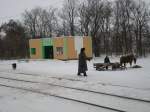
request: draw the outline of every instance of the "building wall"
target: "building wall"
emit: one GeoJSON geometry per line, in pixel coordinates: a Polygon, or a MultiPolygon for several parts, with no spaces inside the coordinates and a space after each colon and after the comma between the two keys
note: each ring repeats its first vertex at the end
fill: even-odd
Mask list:
{"type": "Polygon", "coordinates": [[[67,45],[68,42],[67,37],[64,37],[64,43],[63,41],[64,45],[64,50],[63,48],[64,55],[64,59],[68,59],[68,43],[67,45]]]}
{"type": "Polygon", "coordinates": [[[34,59],[38,59],[42,58],[42,53],[41,44],[41,40],[39,39],[31,39],[29,40],[30,52],[30,58],[34,59]],[[36,49],[35,54],[31,54],[31,49],[34,48],[36,49]]]}
{"type": "Polygon", "coordinates": [[[57,38],[53,38],[54,45],[53,43],[54,47],[53,46],[54,50],[54,58],[57,59],[64,59],[65,57],[64,51],[63,49],[62,53],[57,50],[57,48],[63,48],[64,50],[64,38],[60,37],[55,37],[57,38]]]}
{"type": "Polygon", "coordinates": [[[34,39],[30,39],[29,43],[30,47],[30,57],[33,59],[37,59],[44,58],[45,53],[44,52],[44,46],[53,46],[54,59],[63,59],[61,60],[70,59],[77,59],[78,57],[79,52],[80,54],[80,50],[83,46],[86,50],[86,53],[87,57],[92,57],[92,41],[90,37],[82,37],[84,38],[78,37],[57,37],[55,38],[50,38],[34,39]],[[36,54],[34,55],[31,54],[31,48],[36,48],[36,54]]]}
{"type": "Polygon", "coordinates": [[[71,59],[76,59],[77,57],[77,53],[75,49],[75,42],[74,37],[67,37],[67,55],[68,57],[66,58],[71,59]]]}
{"type": "Polygon", "coordinates": [[[77,58],[79,53],[80,53],[81,48],[85,47],[83,48],[85,48],[85,52],[87,57],[92,57],[92,42],[91,37],[82,37],[84,38],[78,37],[76,37],[74,38],[75,42],[75,49],[77,54],[77,58]]]}
{"type": "Polygon", "coordinates": [[[75,48],[77,55],[80,53],[81,48],[83,48],[83,38],[79,37],[81,36],[77,36],[74,38],[75,44],[75,48]]]}
{"type": "Polygon", "coordinates": [[[85,48],[85,52],[87,56],[88,57],[92,57],[92,41],[90,37],[83,37],[83,47],[85,48]]]}

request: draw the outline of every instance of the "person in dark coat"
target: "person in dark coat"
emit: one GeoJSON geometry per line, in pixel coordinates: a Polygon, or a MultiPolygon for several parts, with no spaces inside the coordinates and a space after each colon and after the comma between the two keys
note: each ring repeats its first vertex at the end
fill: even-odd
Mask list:
{"type": "Polygon", "coordinates": [[[84,75],[85,76],[87,76],[86,71],[88,70],[87,66],[87,62],[85,61],[89,58],[87,58],[85,52],[85,48],[81,48],[80,55],[79,53],[78,66],[78,74],[76,75],[80,76],[82,72],[84,75]]]}
{"type": "MultiPolygon", "coordinates": [[[[109,57],[107,55],[104,60],[104,63],[109,64],[110,62],[109,57]]],[[[108,69],[108,66],[106,66],[106,69],[108,69]]]]}

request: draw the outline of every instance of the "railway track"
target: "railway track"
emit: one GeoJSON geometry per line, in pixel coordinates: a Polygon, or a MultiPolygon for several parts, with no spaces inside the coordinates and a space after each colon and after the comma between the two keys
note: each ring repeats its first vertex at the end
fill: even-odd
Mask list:
{"type": "MultiPolygon", "coordinates": [[[[138,88],[127,86],[120,85],[114,84],[112,84],[99,82],[97,84],[111,86],[120,87],[132,89],[146,91],[150,91],[150,88],[146,89],[142,88],[138,88]]],[[[87,83],[88,81],[80,79],[76,79],[63,77],[59,77],[49,76],[47,77],[50,78],[61,80],[63,79],[63,80],[76,81],[74,82],[78,81],[76,82],[82,82],[87,83]]],[[[27,75],[30,76],[28,75],[34,76],[38,76],[40,75],[26,73],[20,72],[15,72],[15,74],[20,74],[27,75]]],[[[1,72],[5,72],[6,73],[5,71],[0,71],[1,72]]],[[[7,72],[7,73],[11,73],[12,72],[7,72]]]]}
{"type": "Polygon", "coordinates": [[[34,93],[41,94],[43,95],[56,97],[61,99],[68,100],[80,103],[92,106],[101,108],[109,110],[116,112],[125,112],[127,111],[116,109],[111,107],[99,105],[97,104],[86,102],[84,101],[71,98],[69,98],[57,95],[45,92],[39,91],[40,90],[35,90],[27,88],[13,86],[4,84],[0,84],[0,86],[10,88],[21,90],[22,90],[34,93]]]}
{"type": "Polygon", "coordinates": [[[73,87],[65,86],[57,84],[46,82],[48,83],[37,81],[33,81],[21,79],[16,78],[2,77],[0,75],[0,79],[5,79],[19,81],[33,83],[39,83],[48,85],[53,86],[64,88],[75,90],[86,92],[88,92],[96,94],[100,94],[109,96],[118,97],[119,98],[132,100],[141,102],[150,103],[150,101],[148,100],[146,100],[135,98],[124,96],[112,94],[102,92],[90,90],[85,89],[81,88],[77,88],[73,87]]]}
{"type": "MultiPolygon", "coordinates": [[[[12,76],[10,77],[5,77],[7,76],[4,77],[0,76],[0,79],[3,80],[15,81],[23,83],[31,83],[31,85],[34,84],[48,85],[50,86],[62,88],[67,89],[75,90],[79,92],[87,92],[84,94],[89,93],[97,95],[100,95],[109,96],[121,99],[128,100],[136,102],[138,102],[150,104],[150,101],[149,100],[145,100],[136,98],[129,97],[116,95],[114,94],[105,93],[96,91],[89,90],[81,88],[77,88],[68,86],[65,86],[61,85],[48,82],[37,81],[30,79],[32,80],[26,80],[22,78],[13,78],[12,76]]],[[[14,86],[12,85],[7,85],[7,83],[3,84],[4,83],[0,83],[0,86],[3,86],[11,88],[24,90],[32,92],[46,95],[51,96],[57,97],[63,99],[74,101],[85,104],[91,105],[97,107],[99,107],[107,109],[114,111],[123,112],[125,112],[125,109],[116,109],[116,106],[115,108],[113,107],[114,108],[107,106],[105,106],[89,102],[88,102],[81,100],[70,98],[68,98],[68,97],[55,94],[52,94],[48,92],[44,92],[39,90],[27,88],[14,86]]],[[[58,80],[60,80],[59,78],[58,80]]]]}

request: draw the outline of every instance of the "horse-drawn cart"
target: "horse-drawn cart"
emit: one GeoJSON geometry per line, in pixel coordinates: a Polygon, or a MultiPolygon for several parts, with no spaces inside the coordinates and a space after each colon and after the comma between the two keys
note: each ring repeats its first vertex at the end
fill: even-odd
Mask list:
{"type": "Polygon", "coordinates": [[[93,65],[95,69],[96,67],[96,70],[102,71],[110,69],[112,70],[121,69],[119,70],[126,69],[127,69],[126,64],[129,63],[131,68],[132,64],[133,61],[135,65],[136,63],[136,56],[135,55],[131,53],[132,54],[130,54],[123,56],[120,57],[120,62],[117,62],[111,63],[109,62],[111,61],[105,62],[105,58],[104,61],[105,63],[94,63],[93,65]]]}
{"type": "Polygon", "coordinates": [[[94,63],[93,65],[95,69],[96,67],[96,70],[100,71],[104,71],[109,69],[113,70],[120,69],[124,69],[123,65],[122,67],[121,64],[118,62],[114,62],[116,63],[94,63]]]}

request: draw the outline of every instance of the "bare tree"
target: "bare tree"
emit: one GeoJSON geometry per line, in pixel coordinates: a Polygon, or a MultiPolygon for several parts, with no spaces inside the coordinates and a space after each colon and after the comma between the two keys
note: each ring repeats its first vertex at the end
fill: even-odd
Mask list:
{"type": "Polygon", "coordinates": [[[47,37],[52,37],[52,35],[55,31],[57,24],[57,19],[55,14],[56,10],[55,8],[49,8],[48,10],[40,8],[41,7],[36,7],[38,8],[33,9],[30,11],[25,11],[23,15],[24,21],[24,23],[27,28],[29,32],[33,37],[38,36],[45,37],[49,36],[47,37]]]}
{"type": "Polygon", "coordinates": [[[145,2],[144,2],[140,0],[139,2],[135,4],[135,7],[133,11],[133,19],[132,17],[134,28],[135,37],[136,45],[136,53],[140,56],[144,55],[143,54],[143,41],[146,39],[144,39],[145,37],[143,36],[147,36],[145,34],[147,30],[145,30],[149,27],[147,27],[148,25],[149,19],[150,21],[150,16],[148,11],[149,11],[147,6],[146,6],[145,2]]]}
{"type": "Polygon", "coordinates": [[[37,32],[38,32],[36,28],[37,20],[39,13],[38,12],[39,8],[34,8],[36,9],[32,9],[31,11],[27,11],[27,9],[23,14],[24,23],[27,28],[32,36],[35,37],[36,34],[37,36],[37,32]]]}
{"type": "Polygon", "coordinates": [[[79,9],[79,12],[81,28],[81,32],[85,35],[90,35],[92,36],[93,44],[93,49],[95,56],[99,56],[103,51],[108,53],[109,44],[110,38],[110,33],[111,19],[111,15],[112,11],[110,2],[101,0],[87,0],[82,4],[81,5],[79,9]]]}
{"type": "Polygon", "coordinates": [[[75,24],[77,17],[77,7],[78,9],[77,2],[79,1],[75,0],[65,0],[63,6],[62,10],[61,11],[61,16],[60,16],[62,20],[64,26],[69,26],[70,35],[74,36],[75,34],[75,24]]]}
{"type": "Polygon", "coordinates": [[[59,11],[58,16],[59,14],[59,18],[60,22],[59,20],[59,26],[58,31],[59,29],[59,35],[70,35],[70,28],[69,23],[67,17],[64,12],[64,9],[63,9],[59,11]]]}
{"type": "Polygon", "coordinates": [[[57,26],[58,22],[57,24],[57,18],[55,14],[56,14],[56,9],[54,8],[49,8],[47,12],[47,10],[43,10],[43,11],[40,17],[41,19],[40,20],[42,23],[42,28],[43,28],[42,32],[44,36],[52,37],[56,32],[57,34],[56,28],[57,30],[57,26]]]}
{"type": "Polygon", "coordinates": [[[80,20],[79,20],[82,34],[86,36],[90,35],[89,25],[91,21],[90,7],[88,3],[86,2],[85,2],[81,4],[79,10],[79,16],[80,20]]]}
{"type": "Polygon", "coordinates": [[[111,40],[110,42],[111,38],[111,27],[110,29],[112,22],[111,24],[112,16],[112,7],[111,2],[106,1],[104,2],[104,6],[103,10],[104,14],[103,13],[104,16],[102,18],[102,27],[100,28],[100,32],[102,33],[99,33],[103,36],[103,40],[102,38],[104,44],[103,45],[105,55],[106,54],[110,53],[112,51],[111,47],[112,49],[111,44],[111,40]]]}
{"type": "Polygon", "coordinates": [[[137,1],[131,0],[118,0],[114,1],[108,0],[85,0],[79,4],[80,1],[72,0],[65,0],[62,8],[57,13],[57,9],[53,8],[48,9],[43,9],[39,7],[35,8],[30,11],[24,11],[24,22],[28,30],[28,32],[34,36],[39,35],[43,37],[52,37],[54,34],[58,36],[61,35],[71,35],[73,36],[78,34],[92,37],[93,47],[93,51],[96,56],[100,56],[101,53],[109,54],[116,53],[117,55],[129,53],[136,49],[136,53],[141,56],[145,54],[147,48],[148,48],[150,41],[150,29],[149,31],[150,25],[150,10],[145,4],[142,0],[137,1]]]}
{"type": "Polygon", "coordinates": [[[91,14],[90,18],[90,22],[89,26],[91,37],[92,35],[93,45],[93,49],[95,56],[100,56],[100,50],[101,36],[99,32],[101,27],[102,27],[102,23],[104,15],[104,9],[103,11],[104,6],[103,2],[100,0],[87,0],[88,2],[88,4],[90,8],[89,12],[90,10],[90,16],[91,14]]]}
{"type": "MultiPolygon", "coordinates": [[[[114,27],[116,31],[115,30],[116,41],[118,43],[120,43],[119,46],[115,46],[118,47],[120,46],[122,48],[121,51],[124,54],[131,52],[132,52],[132,26],[131,17],[133,6],[133,1],[131,0],[117,0],[115,6],[114,11],[115,11],[114,15],[115,13],[115,27],[114,27]]],[[[118,50],[117,47],[116,49],[118,50]]]]}

